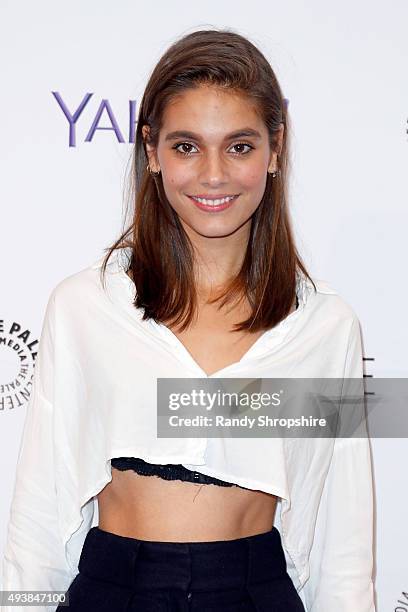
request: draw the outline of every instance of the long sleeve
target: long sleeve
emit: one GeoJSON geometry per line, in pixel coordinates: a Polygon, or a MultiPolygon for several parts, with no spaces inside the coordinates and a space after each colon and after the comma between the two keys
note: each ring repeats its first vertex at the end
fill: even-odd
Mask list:
{"type": "MultiPolygon", "coordinates": [[[[53,391],[55,336],[55,307],[54,294],[50,295],[41,332],[37,358],[34,370],[33,382],[28,403],[18,457],[13,495],[10,510],[6,544],[3,563],[3,590],[66,590],[71,580],[70,569],[66,562],[59,521],[55,474],[55,441],[53,433],[53,391]]],[[[53,607],[37,606],[36,610],[51,612],[53,607]]],[[[15,612],[16,606],[4,606],[4,612],[15,612]]]]}
{"type": "MultiPolygon", "coordinates": [[[[333,453],[320,501],[313,544],[309,560],[310,570],[309,578],[304,586],[305,600],[308,612],[327,612],[332,609],[338,612],[375,612],[374,589],[372,580],[373,562],[373,495],[372,472],[369,441],[368,436],[359,438],[355,437],[335,437],[333,453]]],[[[344,372],[344,379],[363,378],[362,344],[358,319],[354,318],[351,326],[344,372]]]]}

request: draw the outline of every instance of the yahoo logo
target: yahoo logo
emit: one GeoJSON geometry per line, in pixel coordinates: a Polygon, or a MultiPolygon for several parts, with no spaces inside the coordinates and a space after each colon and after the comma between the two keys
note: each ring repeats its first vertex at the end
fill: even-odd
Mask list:
{"type": "MultiPolygon", "coordinates": [[[[111,106],[108,99],[102,99],[100,103],[88,132],[85,138],[85,142],[91,142],[96,130],[113,131],[118,141],[124,143],[125,139],[119,126],[111,106]],[[100,119],[105,110],[112,126],[106,127],[99,126],[100,119]]],[[[69,128],[69,147],[76,147],[76,124],[86,106],[93,95],[92,93],[87,93],[82,100],[77,108],[72,113],[68,108],[58,91],[52,91],[52,93],[65,116],[68,122],[69,128]]],[[[128,143],[134,143],[135,137],[134,126],[136,122],[135,118],[136,114],[136,100],[129,100],[129,112],[128,143]]]]}
{"type": "MultiPolygon", "coordinates": [[[[88,132],[85,138],[85,142],[91,142],[96,130],[113,131],[116,136],[118,142],[124,143],[125,139],[119,126],[111,106],[108,99],[102,99],[100,103],[88,132]],[[106,127],[99,126],[100,119],[105,110],[112,126],[106,127]]],[[[76,124],[86,106],[93,94],[88,92],[74,111],[70,111],[58,91],[52,91],[52,93],[65,116],[68,122],[69,128],[69,147],[76,147],[76,124]]],[[[135,132],[134,127],[136,123],[136,100],[129,100],[128,142],[129,143],[135,143],[135,132]]],[[[287,109],[289,101],[284,98],[284,103],[287,109]]]]}

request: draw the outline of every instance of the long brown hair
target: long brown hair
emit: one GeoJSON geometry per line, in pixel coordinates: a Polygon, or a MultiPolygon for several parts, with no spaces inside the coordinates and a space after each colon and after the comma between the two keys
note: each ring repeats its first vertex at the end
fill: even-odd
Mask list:
{"type": "Polygon", "coordinates": [[[272,328],[289,314],[295,295],[297,274],[301,271],[313,283],[296,249],[287,202],[287,192],[289,157],[289,117],[279,83],[269,63],[256,46],[243,36],[228,29],[196,31],[184,36],[169,47],[151,73],[140,104],[129,187],[131,199],[134,208],[132,221],[114,244],[110,247],[102,265],[102,275],[114,250],[130,247],[131,255],[128,268],[131,272],[136,291],[134,306],[143,310],[143,320],[152,318],[157,322],[172,322],[183,330],[188,327],[196,313],[197,299],[193,269],[193,247],[176,213],[172,208],[164,191],[161,175],[153,177],[147,169],[148,158],[142,134],[142,125],[150,126],[149,143],[157,147],[164,109],[173,98],[202,84],[211,84],[243,95],[254,102],[269,132],[269,142],[272,149],[278,151],[278,175],[274,178],[268,174],[264,195],[252,218],[248,243],[241,270],[211,302],[221,301],[220,308],[237,298],[246,297],[252,309],[250,317],[235,326],[235,331],[249,330],[253,332],[272,328]],[[285,127],[280,153],[277,148],[277,135],[281,122],[285,127]]]}

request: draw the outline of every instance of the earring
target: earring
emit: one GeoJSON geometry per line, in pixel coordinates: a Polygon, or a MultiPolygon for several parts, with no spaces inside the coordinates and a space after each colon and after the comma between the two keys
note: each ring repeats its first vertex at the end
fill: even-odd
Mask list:
{"type": "Polygon", "coordinates": [[[158,177],[160,174],[161,170],[160,170],[156,172],[151,171],[149,163],[146,167],[146,168],[154,178],[158,177]]]}
{"type": "Polygon", "coordinates": [[[272,178],[274,178],[278,175],[276,174],[280,172],[278,168],[277,170],[270,172],[268,169],[268,174],[271,174],[272,176],[272,178]]]}

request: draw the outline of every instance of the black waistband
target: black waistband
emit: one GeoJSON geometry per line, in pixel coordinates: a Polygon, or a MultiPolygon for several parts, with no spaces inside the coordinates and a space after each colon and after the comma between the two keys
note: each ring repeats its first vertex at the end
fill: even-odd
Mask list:
{"type": "Polygon", "coordinates": [[[102,530],[97,527],[92,527],[86,536],[79,563],[79,571],[89,577],[104,580],[128,587],[145,589],[154,588],[177,588],[210,589],[213,583],[218,589],[238,588],[245,584],[266,582],[272,579],[287,576],[285,559],[279,531],[274,527],[268,532],[234,540],[202,542],[167,542],[147,541],[121,536],[102,530]]]}

